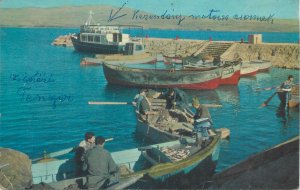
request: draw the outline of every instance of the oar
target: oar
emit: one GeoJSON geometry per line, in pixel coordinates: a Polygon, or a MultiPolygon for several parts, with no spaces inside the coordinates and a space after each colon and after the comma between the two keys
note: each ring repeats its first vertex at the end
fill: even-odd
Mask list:
{"type": "Polygon", "coordinates": [[[132,102],[101,102],[93,101],[89,101],[88,104],[93,105],[132,105],[132,102]]]}
{"type": "Polygon", "coordinates": [[[268,105],[268,104],[271,100],[277,93],[277,91],[276,91],[265,101],[263,101],[265,102],[261,104],[261,107],[264,107],[268,105]]]}
{"type": "MultiPolygon", "coordinates": [[[[46,154],[47,158],[53,158],[64,155],[70,153],[74,152],[78,147],[71,147],[73,148],[69,148],[62,150],[46,154]]],[[[38,158],[32,159],[33,162],[38,161],[44,159],[44,157],[42,157],[38,158]]],[[[105,139],[105,142],[111,141],[114,139],[112,138],[109,138],[105,139]]]]}
{"type": "MultiPolygon", "coordinates": [[[[89,101],[88,104],[91,105],[132,105],[132,102],[101,102],[93,101],[89,101]]],[[[209,108],[215,108],[222,107],[222,105],[218,104],[200,104],[202,105],[209,108]]],[[[191,106],[191,104],[188,105],[191,106]]]]}
{"type": "MultiPolygon", "coordinates": [[[[209,108],[219,108],[223,106],[220,104],[200,104],[203,106],[209,108]]],[[[192,104],[189,104],[189,106],[192,106],[192,104]]]]}
{"type": "Polygon", "coordinates": [[[219,104],[218,104],[200,104],[202,105],[209,108],[218,108],[223,106],[219,104]]]}
{"type": "Polygon", "coordinates": [[[271,90],[277,88],[277,86],[273,86],[273,87],[259,88],[256,88],[255,90],[256,92],[261,91],[266,91],[271,90]]]}
{"type": "MultiPolygon", "coordinates": [[[[78,147],[71,147],[73,148],[69,148],[55,152],[50,153],[46,154],[47,159],[48,158],[52,158],[67,154],[72,152],[78,147]]],[[[42,157],[38,158],[32,159],[33,162],[41,160],[45,158],[46,157],[42,157]]]]}

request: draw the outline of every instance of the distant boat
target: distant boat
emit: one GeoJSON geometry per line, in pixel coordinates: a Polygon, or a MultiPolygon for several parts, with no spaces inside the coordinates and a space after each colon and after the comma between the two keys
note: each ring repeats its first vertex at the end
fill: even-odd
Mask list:
{"type": "Polygon", "coordinates": [[[221,60],[215,61],[211,61],[213,60],[208,61],[204,61],[201,56],[192,56],[188,57],[183,60],[184,66],[184,67],[189,68],[201,68],[206,67],[206,68],[218,66],[221,68],[222,68],[222,75],[220,83],[220,85],[237,85],[240,79],[241,61],[219,61],[221,60]]]}
{"type": "MultiPolygon", "coordinates": [[[[180,186],[180,179],[186,177],[188,180],[190,175],[200,172],[208,172],[206,162],[214,164],[208,168],[214,169],[219,156],[219,151],[220,135],[218,134],[209,138],[204,146],[199,146],[195,144],[195,139],[189,138],[183,138],[179,140],[159,144],[151,145],[146,147],[130,149],[111,153],[112,156],[115,161],[120,167],[120,182],[107,188],[110,189],[122,189],[131,186],[141,179],[143,181],[150,180],[156,183],[166,182],[171,181],[172,183],[177,181],[180,186]],[[206,169],[201,169],[202,167],[206,169]]],[[[77,184],[80,189],[86,180],[85,177],[74,178],[75,163],[74,163],[73,159],[66,159],[64,160],[59,160],[32,164],[33,183],[37,184],[42,182],[47,183],[52,187],[56,189],[63,189],[71,185],[77,184]]]]}
{"type": "Polygon", "coordinates": [[[253,61],[243,62],[243,65],[248,66],[254,66],[259,70],[256,72],[264,72],[269,70],[272,66],[271,62],[267,60],[251,60],[253,61]]]}
{"type": "Polygon", "coordinates": [[[176,87],[186,89],[214,89],[218,87],[220,82],[221,76],[222,68],[215,67],[205,68],[195,68],[191,69],[187,68],[174,69],[176,68],[166,69],[153,69],[133,68],[127,67],[124,65],[108,64],[103,64],[103,69],[105,76],[106,80],[111,84],[140,87],[151,88],[159,88],[176,87]]]}
{"type": "Polygon", "coordinates": [[[299,109],[299,99],[300,101],[299,93],[299,89],[300,85],[298,84],[293,86],[291,91],[290,93],[290,97],[288,101],[288,105],[290,108],[294,107],[298,107],[299,109]]]}
{"type": "Polygon", "coordinates": [[[104,63],[104,62],[108,63],[119,64],[131,64],[156,63],[157,61],[157,60],[156,56],[151,55],[147,53],[138,53],[140,54],[132,55],[124,55],[120,54],[108,55],[97,55],[95,56],[97,57],[93,58],[86,57],[81,60],[81,65],[100,65],[104,63]]]}
{"type": "Polygon", "coordinates": [[[237,61],[224,61],[222,65],[220,66],[223,68],[222,73],[222,77],[220,83],[222,85],[237,85],[239,83],[240,77],[241,66],[241,62],[237,61]]]}
{"type": "Polygon", "coordinates": [[[72,43],[76,51],[82,52],[102,54],[127,54],[132,55],[137,50],[144,49],[144,44],[143,46],[142,38],[133,38],[128,34],[122,32],[127,29],[129,31],[133,29],[138,29],[142,31],[144,29],[140,26],[132,25],[107,25],[91,24],[92,18],[91,12],[90,17],[86,23],[80,27],[80,33],[71,36],[72,43]]]}
{"type": "Polygon", "coordinates": [[[246,66],[242,64],[241,71],[240,75],[243,77],[244,76],[255,76],[257,74],[258,68],[254,66],[250,65],[246,65],[246,66]]]}

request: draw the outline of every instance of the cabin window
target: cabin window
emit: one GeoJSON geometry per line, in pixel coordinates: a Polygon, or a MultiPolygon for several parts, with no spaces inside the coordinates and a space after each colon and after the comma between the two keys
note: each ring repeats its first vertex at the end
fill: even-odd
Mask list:
{"type": "Polygon", "coordinates": [[[113,33],[113,42],[122,42],[122,34],[120,33],[113,33]]]}
{"type": "Polygon", "coordinates": [[[94,40],[95,42],[99,42],[100,44],[100,36],[95,36],[94,40]]]}
{"type": "Polygon", "coordinates": [[[83,41],[87,41],[87,36],[83,35],[81,36],[82,40],[83,41]]]}
{"type": "Polygon", "coordinates": [[[136,45],[135,48],[136,51],[139,51],[143,49],[142,46],[143,45],[136,45]]]}
{"type": "Polygon", "coordinates": [[[101,36],[101,42],[104,43],[108,43],[108,42],[105,36],[101,36]]]}
{"type": "Polygon", "coordinates": [[[91,42],[93,41],[93,36],[88,36],[88,41],[91,42]]]}

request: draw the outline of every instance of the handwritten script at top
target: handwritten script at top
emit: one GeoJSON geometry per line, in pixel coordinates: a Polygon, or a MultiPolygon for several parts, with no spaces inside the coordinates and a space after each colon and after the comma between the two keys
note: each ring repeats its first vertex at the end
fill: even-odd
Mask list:
{"type": "MultiPolygon", "coordinates": [[[[210,20],[219,21],[226,21],[230,19],[231,18],[235,20],[248,21],[264,22],[272,24],[274,23],[274,15],[276,14],[270,14],[267,16],[261,16],[254,14],[234,14],[231,16],[227,14],[221,14],[221,10],[214,9],[210,9],[207,13],[203,14],[197,14],[199,15],[192,14],[188,16],[187,16],[180,14],[175,14],[173,10],[173,12],[167,10],[163,12],[164,13],[158,15],[156,14],[151,14],[143,13],[139,10],[134,10],[132,14],[133,15],[129,15],[132,20],[147,21],[156,21],[160,20],[164,21],[171,20],[175,20],[177,24],[178,25],[182,24],[185,19],[186,21],[186,18],[190,18],[194,20],[206,19],[210,20]]],[[[125,2],[119,9],[115,11],[112,9],[109,16],[108,21],[109,22],[111,22],[120,18],[127,16],[127,14],[121,13],[123,9],[128,2],[125,2]]]]}
{"type": "Polygon", "coordinates": [[[16,92],[19,97],[20,95],[21,101],[30,102],[50,102],[52,106],[53,109],[55,109],[58,103],[68,102],[72,102],[73,100],[72,96],[61,93],[56,94],[51,92],[52,93],[43,94],[39,93],[39,91],[43,91],[44,92],[48,90],[51,84],[55,83],[56,81],[53,74],[52,73],[40,72],[36,71],[38,72],[32,73],[14,73],[10,75],[10,79],[15,82],[22,84],[22,86],[18,87],[17,92],[16,92]],[[47,90],[43,89],[47,87],[47,90]]]}

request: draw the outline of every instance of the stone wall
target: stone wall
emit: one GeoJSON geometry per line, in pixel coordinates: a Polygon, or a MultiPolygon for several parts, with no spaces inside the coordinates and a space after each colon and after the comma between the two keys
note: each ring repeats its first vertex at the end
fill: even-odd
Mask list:
{"type": "Polygon", "coordinates": [[[223,60],[224,59],[233,59],[236,57],[241,57],[244,61],[257,60],[259,56],[263,60],[270,60],[273,66],[275,67],[295,69],[299,69],[300,68],[299,61],[299,46],[296,44],[285,44],[267,43],[254,45],[252,44],[243,44],[237,43],[235,45],[222,55],[223,60]]]}
{"type": "MultiPolygon", "coordinates": [[[[299,58],[299,45],[297,44],[272,43],[254,44],[238,43],[234,43],[234,45],[225,52],[221,58],[230,60],[236,57],[241,57],[245,61],[253,60],[257,60],[260,53],[261,59],[270,60],[274,67],[300,69],[299,58]]],[[[173,39],[161,38],[144,38],[146,49],[149,53],[159,54],[163,54],[169,56],[173,56],[184,57],[189,56],[196,52],[207,45],[208,41],[206,40],[173,39]]],[[[68,46],[72,45],[70,35],[61,36],[56,39],[53,44],[58,45],[68,46]]]]}

